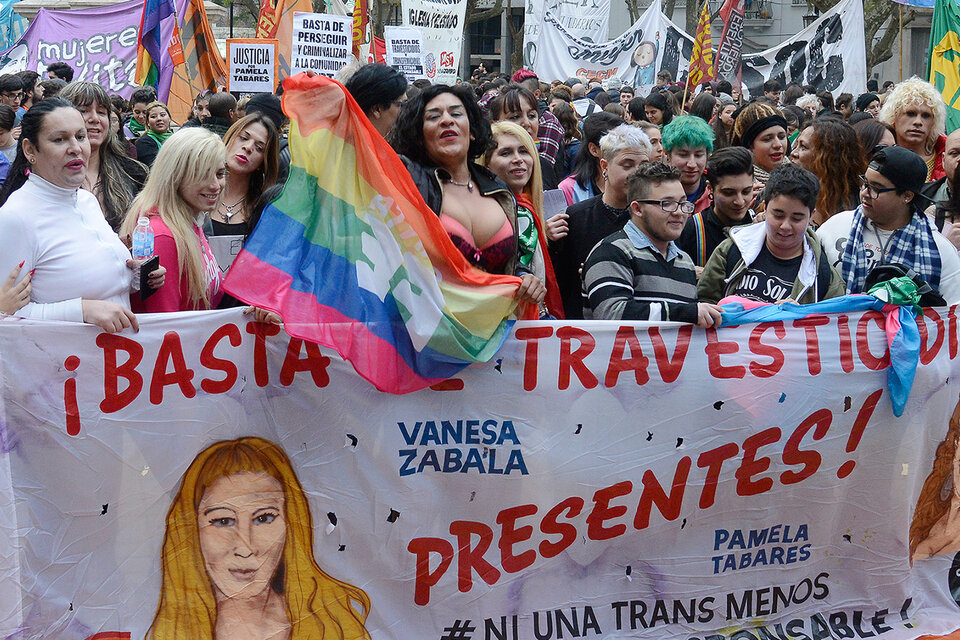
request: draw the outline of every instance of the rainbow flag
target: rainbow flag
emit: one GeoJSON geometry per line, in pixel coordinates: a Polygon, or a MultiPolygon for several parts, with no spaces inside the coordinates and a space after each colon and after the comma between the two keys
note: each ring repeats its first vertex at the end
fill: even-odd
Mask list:
{"type": "Polygon", "coordinates": [[[172,51],[164,43],[170,44],[172,36],[170,29],[162,24],[166,19],[177,14],[173,0],[145,0],[138,37],[137,60],[135,82],[143,86],[152,86],[157,89],[159,95],[164,96],[168,93],[173,71],[174,63],[171,57],[172,51]]]}
{"type": "Polygon", "coordinates": [[[428,208],[400,159],[370,123],[343,85],[324,77],[299,74],[284,81],[283,109],[291,119],[289,142],[292,156],[290,175],[279,198],[266,207],[257,226],[228,272],[224,289],[242,301],[280,313],[288,334],[335,349],[364,377],[382,391],[406,394],[449,378],[473,362],[487,361],[494,355],[511,329],[519,277],[487,274],[470,266],[453,244],[434,213],[428,208]]]}

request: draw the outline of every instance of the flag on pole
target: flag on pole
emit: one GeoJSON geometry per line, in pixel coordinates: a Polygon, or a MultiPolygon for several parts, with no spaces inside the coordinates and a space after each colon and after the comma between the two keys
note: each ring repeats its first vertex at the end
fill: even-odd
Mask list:
{"type": "Polygon", "coordinates": [[[704,1],[697,28],[692,52],[690,57],[687,81],[687,89],[692,93],[701,82],[715,80],[715,76],[711,36],[711,18],[709,2],[704,1]]]}
{"type": "Polygon", "coordinates": [[[176,65],[169,87],[169,94],[166,98],[160,93],[160,100],[165,100],[175,121],[183,123],[189,116],[194,98],[200,91],[215,90],[226,82],[227,66],[216,45],[215,38],[207,18],[202,0],[177,0],[179,11],[178,16],[182,41],[182,53],[183,63],[176,65]]]}
{"type": "Polygon", "coordinates": [[[485,362],[494,355],[510,331],[519,277],[485,273],[471,266],[453,244],[434,212],[427,206],[404,165],[342,85],[329,78],[300,74],[284,81],[283,110],[291,119],[289,142],[292,156],[289,177],[279,198],[266,207],[257,226],[229,270],[223,288],[242,301],[279,313],[289,335],[336,349],[364,377],[381,390],[396,393],[413,392],[449,378],[473,362],[485,362]]]}
{"type": "Polygon", "coordinates": [[[928,58],[929,62],[928,79],[941,93],[947,107],[946,130],[950,132],[960,127],[960,71],[960,15],[960,7],[952,0],[936,0],[932,21],[928,58]]]}
{"type": "Polygon", "coordinates": [[[168,93],[175,66],[178,62],[173,57],[178,55],[182,64],[182,53],[176,21],[167,19],[177,14],[174,0],[145,0],[138,37],[137,59],[135,82],[141,85],[156,87],[159,96],[164,96],[168,93]]]}
{"type": "Polygon", "coordinates": [[[353,19],[353,55],[363,62],[368,62],[361,57],[361,46],[367,42],[368,6],[367,0],[354,0],[354,6],[352,15],[353,19]]]}
{"type": "Polygon", "coordinates": [[[271,39],[275,38],[285,4],[284,0],[263,0],[260,8],[255,37],[259,39],[271,39]]]}
{"type": "Polygon", "coordinates": [[[741,56],[743,37],[744,11],[744,0],[726,0],[720,10],[720,15],[723,21],[723,27],[717,50],[716,69],[716,78],[728,80],[733,87],[740,87],[742,70],[741,56]]]}

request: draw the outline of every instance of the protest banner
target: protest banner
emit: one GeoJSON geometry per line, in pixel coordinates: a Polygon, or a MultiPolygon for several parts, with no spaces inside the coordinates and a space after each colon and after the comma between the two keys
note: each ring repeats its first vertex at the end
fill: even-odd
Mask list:
{"type": "Polygon", "coordinates": [[[93,82],[102,86],[110,93],[116,93],[128,98],[137,86],[134,79],[136,66],[138,26],[143,8],[143,0],[131,0],[117,4],[73,10],[59,10],[42,7],[18,41],[0,55],[0,74],[14,73],[29,69],[44,75],[46,67],[53,62],[65,62],[75,70],[74,80],[93,82]]]}
{"type": "Polygon", "coordinates": [[[549,11],[564,29],[568,33],[574,37],[591,42],[605,42],[608,38],[610,7],[610,0],[592,0],[588,3],[577,0],[528,0],[525,12],[524,25],[524,67],[533,68],[536,63],[538,48],[538,41],[544,14],[549,11]]]}
{"type": "Polygon", "coordinates": [[[308,71],[321,75],[332,77],[351,60],[352,34],[352,18],[327,14],[305,13],[294,13],[293,20],[291,62],[290,75],[308,71]]]}
{"type": "MultiPolygon", "coordinates": [[[[549,12],[544,17],[540,41],[543,54],[538,56],[535,70],[541,78],[565,78],[575,76],[601,79],[617,76],[645,96],[656,81],[656,72],[667,69],[676,81],[685,81],[695,39],[662,14],[660,0],[655,0],[634,24],[617,39],[597,44],[578,39],[569,34],[549,12]]],[[[834,93],[847,92],[857,95],[865,91],[866,71],[862,3],[858,0],[844,0],[824,14],[815,22],[778,46],[759,53],[742,55],[742,79],[745,95],[759,95],[764,80],[776,79],[785,85],[790,82],[809,84],[834,93]]]]}
{"type": "Polygon", "coordinates": [[[431,82],[446,84],[454,84],[459,74],[461,57],[463,46],[463,36],[465,25],[466,0],[401,0],[403,20],[403,26],[418,28],[423,32],[423,42],[425,75],[431,82]]]}
{"type": "Polygon", "coordinates": [[[278,40],[274,39],[226,39],[228,70],[227,87],[229,91],[252,93],[263,92],[271,93],[276,89],[279,64],[277,53],[278,40]]]}
{"type": "Polygon", "coordinates": [[[386,26],[384,30],[386,53],[386,64],[395,68],[410,81],[426,77],[423,60],[423,39],[422,32],[418,29],[406,27],[386,26]]]}
{"type": "Polygon", "coordinates": [[[955,467],[960,437],[960,339],[955,308],[925,310],[919,321],[919,367],[901,418],[891,412],[885,313],[869,310],[709,330],[681,324],[520,322],[493,361],[472,366],[436,388],[399,396],[378,392],[332,352],[292,339],[277,326],[254,323],[239,310],[146,315],[137,333],[106,334],[89,325],[4,319],[0,325],[0,537],[10,543],[0,546],[0,637],[86,638],[192,637],[215,637],[211,628],[238,622],[230,599],[267,594],[296,637],[361,637],[361,625],[373,640],[632,638],[743,640],[824,638],[903,640],[952,632],[960,625],[960,605],[951,591],[960,562],[960,534],[950,515],[960,504],[955,467]]]}

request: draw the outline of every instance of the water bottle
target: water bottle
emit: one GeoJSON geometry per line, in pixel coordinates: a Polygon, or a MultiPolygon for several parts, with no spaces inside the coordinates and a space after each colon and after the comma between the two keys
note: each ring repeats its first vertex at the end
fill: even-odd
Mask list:
{"type": "MultiPolygon", "coordinates": [[[[132,236],[132,256],[138,263],[142,264],[152,256],[154,252],[154,235],[148,218],[143,216],[138,219],[138,222],[132,236]]],[[[134,273],[133,282],[133,290],[140,291],[140,268],[138,266],[134,273]]]]}

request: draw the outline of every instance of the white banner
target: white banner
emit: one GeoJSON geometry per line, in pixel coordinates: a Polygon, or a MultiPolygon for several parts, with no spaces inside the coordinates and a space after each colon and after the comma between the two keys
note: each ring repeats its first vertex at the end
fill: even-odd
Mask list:
{"type": "Polygon", "coordinates": [[[796,82],[802,85],[811,84],[819,90],[826,90],[836,95],[846,92],[856,96],[866,91],[866,62],[863,7],[862,0],[843,0],[821,16],[818,20],[782,44],[757,54],[743,54],[742,81],[746,95],[762,95],[762,82],[775,78],[784,86],[790,82],[796,82]]]}
{"type": "Polygon", "coordinates": [[[293,18],[291,61],[291,75],[307,71],[312,71],[317,74],[332,77],[344,66],[351,61],[352,35],[352,17],[327,14],[305,13],[296,12],[293,18]]]}
{"type": "Polygon", "coordinates": [[[466,27],[465,15],[467,0],[402,0],[403,25],[420,29],[423,35],[425,77],[436,83],[454,84],[459,74],[463,43],[463,34],[466,27]]]}
{"type": "Polygon", "coordinates": [[[424,68],[423,39],[422,31],[416,28],[392,26],[384,26],[384,36],[386,51],[386,64],[395,68],[399,71],[410,81],[426,77],[424,68]]]}
{"type": "Polygon", "coordinates": [[[276,87],[278,69],[277,48],[278,40],[252,39],[227,39],[228,91],[235,92],[253,93],[262,92],[272,93],[276,87]]]}
{"type": "Polygon", "coordinates": [[[895,419],[889,399],[884,315],[873,310],[705,331],[686,324],[519,323],[495,359],[437,387],[401,397],[377,392],[332,352],[291,339],[277,327],[254,324],[238,310],[144,316],[139,333],[104,334],[89,325],[0,320],[0,637],[70,640],[143,638],[154,625],[153,638],[228,638],[237,624],[253,637],[267,637],[295,620],[292,638],[359,638],[330,631],[363,624],[372,640],[536,640],[584,637],[683,640],[851,639],[912,640],[923,634],[946,634],[960,626],[960,605],[951,593],[960,561],[960,534],[951,514],[960,506],[956,461],[960,422],[954,415],[960,389],[957,308],[924,311],[920,363],[905,414],[895,419]]]}
{"type": "MultiPolygon", "coordinates": [[[[675,81],[685,81],[694,39],[661,13],[660,0],[655,0],[633,26],[618,38],[605,43],[596,44],[573,38],[549,12],[544,18],[540,40],[543,55],[538,55],[535,70],[540,78],[549,81],[576,76],[601,79],[616,76],[645,96],[656,82],[656,73],[662,69],[669,70],[675,81]]],[[[747,95],[757,95],[766,79],[777,79],[783,84],[794,81],[836,93],[847,92],[857,95],[866,90],[866,71],[862,5],[860,0],[844,0],[798,34],[776,47],[760,53],[742,55],[742,82],[747,95]]]]}
{"type": "Polygon", "coordinates": [[[524,66],[531,69],[535,67],[539,36],[545,13],[550,12],[564,30],[573,37],[591,42],[606,42],[608,37],[610,10],[610,0],[527,0],[524,27],[524,66]]]}

